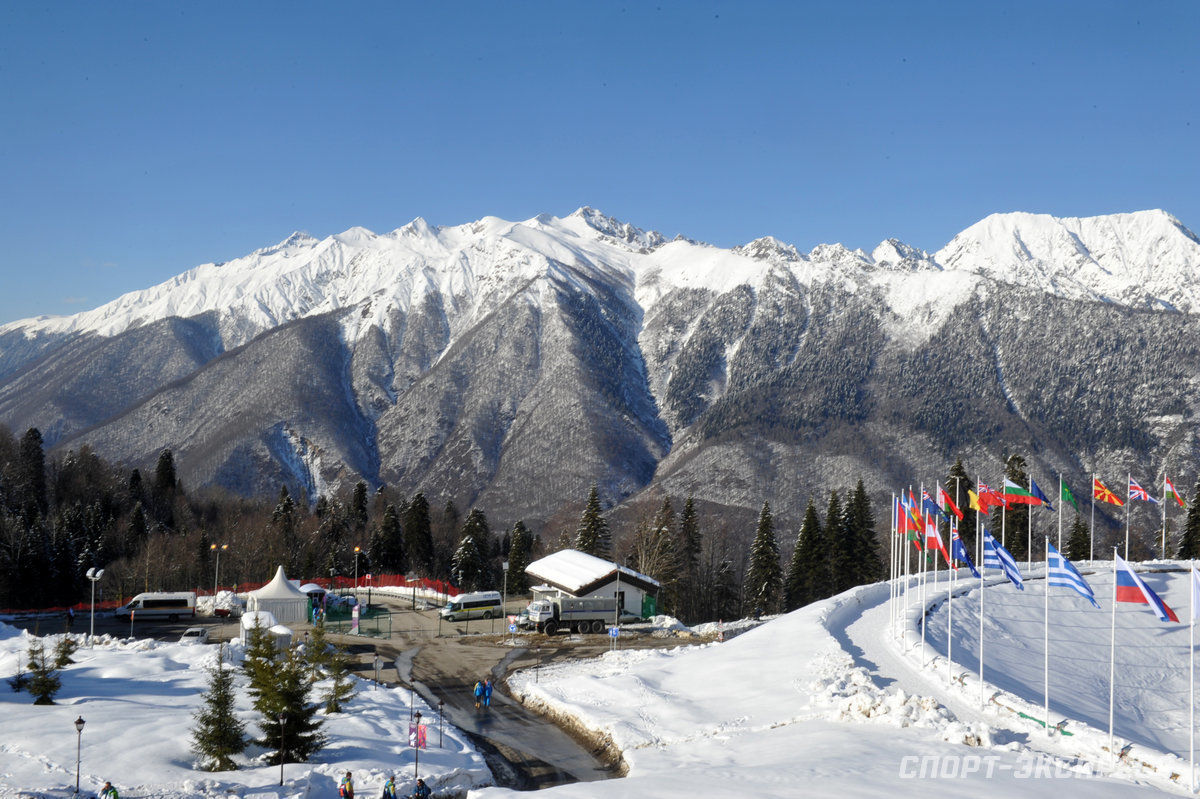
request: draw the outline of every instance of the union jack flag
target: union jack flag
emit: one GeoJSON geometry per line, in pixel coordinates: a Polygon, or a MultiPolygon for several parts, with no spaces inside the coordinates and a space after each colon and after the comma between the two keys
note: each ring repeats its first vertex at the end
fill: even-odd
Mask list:
{"type": "Polygon", "coordinates": [[[1158,500],[1150,495],[1147,491],[1131,478],[1129,479],[1129,495],[1131,499],[1138,499],[1155,503],[1157,504],[1158,500]]]}
{"type": "Polygon", "coordinates": [[[981,495],[985,493],[992,491],[986,483],[980,482],[978,486],[978,493],[981,495]]]}

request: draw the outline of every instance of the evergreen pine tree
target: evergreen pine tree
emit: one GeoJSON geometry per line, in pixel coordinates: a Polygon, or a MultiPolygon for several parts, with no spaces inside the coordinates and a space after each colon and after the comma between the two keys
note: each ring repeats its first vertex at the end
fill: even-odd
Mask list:
{"type": "Polygon", "coordinates": [[[768,502],[763,503],[750,554],[750,561],[745,582],[747,598],[752,603],[755,613],[773,613],[777,611],[782,597],[782,571],[780,563],[778,544],[775,537],[772,517],[768,502]]]}
{"type": "Polygon", "coordinates": [[[434,545],[432,535],[429,504],[423,493],[417,493],[408,507],[403,520],[404,549],[407,556],[409,568],[426,577],[433,576],[434,545]]]}
{"type": "Polygon", "coordinates": [[[676,550],[679,563],[680,595],[680,613],[683,620],[690,622],[697,620],[700,613],[700,597],[703,590],[700,567],[703,544],[702,534],[692,495],[689,494],[679,518],[676,550]]]}
{"type": "Polygon", "coordinates": [[[1090,538],[1088,526],[1077,512],[1070,528],[1069,536],[1063,554],[1069,561],[1081,561],[1088,560],[1090,556],[1090,538]]]}
{"type": "Polygon", "coordinates": [[[353,491],[350,509],[350,523],[355,532],[360,533],[366,529],[369,518],[368,495],[368,488],[365,481],[360,480],[356,484],[353,491]]]}
{"type": "Polygon", "coordinates": [[[257,623],[247,632],[247,642],[242,667],[248,679],[248,691],[253,700],[254,707],[263,713],[261,704],[270,693],[274,675],[281,656],[267,628],[257,623]]]}
{"type": "Polygon", "coordinates": [[[43,640],[39,638],[33,638],[30,644],[27,656],[29,671],[26,689],[35,700],[34,705],[48,705],[55,704],[54,699],[61,687],[61,680],[53,664],[45,650],[43,640]]]}
{"type": "Polygon", "coordinates": [[[529,533],[522,521],[518,520],[514,525],[510,536],[508,582],[508,590],[510,594],[523,594],[528,592],[530,580],[525,570],[531,561],[531,548],[532,544],[529,533]]]}
{"type": "Polygon", "coordinates": [[[459,544],[453,555],[451,563],[452,574],[458,586],[465,591],[475,591],[481,588],[486,577],[485,552],[490,534],[484,513],[476,508],[471,511],[463,527],[459,544]]]}
{"type": "Polygon", "coordinates": [[[870,584],[883,578],[883,563],[880,557],[879,548],[870,498],[860,477],[849,497],[844,511],[847,560],[854,585],[870,584]]]}
{"type": "Polygon", "coordinates": [[[790,609],[795,609],[833,594],[832,577],[827,541],[819,520],[813,499],[810,496],[797,539],[796,547],[789,570],[787,594],[790,609]]]}
{"type": "MultiPolygon", "coordinates": [[[[973,491],[976,487],[967,474],[960,457],[948,472],[943,488],[949,497],[954,501],[955,505],[963,514],[963,518],[957,522],[960,537],[969,554],[975,552],[975,536],[977,512],[971,507],[969,491],[973,491]]],[[[944,540],[949,542],[949,530],[946,524],[944,540]]]]}
{"type": "Polygon", "coordinates": [[[329,655],[327,665],[331,684],[323,697],[326,714],[342,712],[343,708],[355,695],[354,687],[350,680],[349,659],[345,647],[339,645],[335,647],[329,655]]]}
{"type": "Polygon", "coordinates": [[[1185,524],[1176,555],[1176,559],[1187,560],[1192,560],[1200,558],[1200,480],[1199,478],[1193,492],[1192,501],[1188,508],[1185,524]]]}
{"type": "Polygon", "coordinates": [[[328,639],[324,614],[312,627],[311,635],[306,647],[305,655],[314,679],[318,679],[320,674],[330,665],[332,647],[328,639]]]}
{"type": "Polygon", "coordinates": [[[68,665],[74,663],[72,656],[77,649],[78,645],[75,640],[68,635],[64,634],[55,642],[53,668],[62,669],[68,665]]]}
{"type": "Polygon", "coordinates": [[[193,716],[195,723],[192,733],[192,750],[200,759],[202,768],[211,771],[226,771],[238,768],[232,756],[242,753],[247,745],[244,725],[235,712],[234,674],[232,670],[225,668],[223,644],[218,649],[217,663],[209,668],[209,687],[202,700],[202,705],[193,716]]]}
{"type": "MultiPolygon", "coordinates": [[[[790,612],[806,604],[807,599],[804,578],[802,542],[804,533],[803,524],[797,535],[789,565],[784,578],[784,589],[783,608],[785,612],[790,612]]],[[[812,504],[810,499],[809,508],[812,504]]]]}
{"type": "Polygon", "coordinates": [[[368,549],[371,561],[376,564],[381,573],[405,574],[404,537],[398,511],[394,505],[388,504],[384,510],[380,526],[368,549]]]}
{"type": "Polygon", "coordinates": [[[597,485],[593,483],[590,489],[586,505],[577,529],[574,548],[580,551],[605,560],[612,560],[612,543],[606,520],[602,516],[597,485]]]}
{"type": "Polygon", "coordinates": [[[321,732],[322,720],[316,717],[320,706],[310,701],[311,687],[307,662],[300,657],[296,648],[292,648],[278,659],[270,681],[264,687],[264,691],[254,705],[260,714],[259,726],[263,734],[255,743],[270,750],[268,762],[275,765],[285,762],[304,762],[327,744],[326,736],[321,732]]]}
{"type": "Polygon", "coordinates": [[[827,507],[824,529],[824,538],[829,566],[830,582],[830,595],[836,594],[853,585],[853,575],[846,560],[843,547],[846,536],[845,521],[841,500],[836,490],[831,490],[829,503],[827,507]]]}
{"type": "Polygon", "coordinates": [[[659,613],[674,614],[677,610],[678,567],[675,549],[674,513],[668,496],[649,527],[642,526],[634,537],[632,554],[635,569],[659,582],[661,588],[659,613]]]}

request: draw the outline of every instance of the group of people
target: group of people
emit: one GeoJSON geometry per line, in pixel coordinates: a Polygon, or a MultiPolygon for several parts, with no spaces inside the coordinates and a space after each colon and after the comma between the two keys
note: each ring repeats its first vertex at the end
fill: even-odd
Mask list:
{"type": "MultiPolygon", "coordinates": [[[[354,799],[354,791],[352,773],[347,770],[339,783],[339,798],[344,799],[354,799]]],[[[423,779],[418,778],[413,793],[410,795],[411,799],[430,799],[432,792],[423,779]]],[[[383,787],[381,799],[400,799],[396,792],[395,775],[389,775],[383,787]]]]}
{"type": "Polygon", "coordinates": [[[490,701],[493,691],[493,686],[490,679],[485,679],[475,683],[473,690],[476,708],[485,707],[490,707],[490,701]]]}

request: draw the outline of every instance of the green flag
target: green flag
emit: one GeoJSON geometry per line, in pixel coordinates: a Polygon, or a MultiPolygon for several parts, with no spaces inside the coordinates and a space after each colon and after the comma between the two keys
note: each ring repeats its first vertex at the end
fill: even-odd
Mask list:
{"type": "Polygon", "coordinates": [[[1078,512],[1079,508],[1077,502],[1065,481],[1061,483],[1061,488],[1060,497],[1062,501],[1070,502],[1078,512]]]}

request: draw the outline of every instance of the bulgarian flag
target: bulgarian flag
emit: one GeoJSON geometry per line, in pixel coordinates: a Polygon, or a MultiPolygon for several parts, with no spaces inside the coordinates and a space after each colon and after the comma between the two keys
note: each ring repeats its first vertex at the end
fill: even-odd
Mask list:
{"type": "Polygon", "coordinates": [[[1182,507],[1186,507],[1186,503],[1176,490],[1173,484],[1168,477],[1164,476],[1165,493],[1167,497],[1171,497],[1182,507]]]}
{"type": "Polygon", "coordinates": [[[1094,477],[1093,482],[1093,497],[1104,502],[1118,506],[1123,506],[1124,502],[1106,487],[1103,484],[1098,478],[1094,477]]]}
{"type": "Polygon", "coordinates": [[[1042,505],[1042,500],[1033,495],[1031,491],[1022,487],[1013,481],[1006,479],[1004,486],[1004,499],[1010,504],[1042,505]]]}

